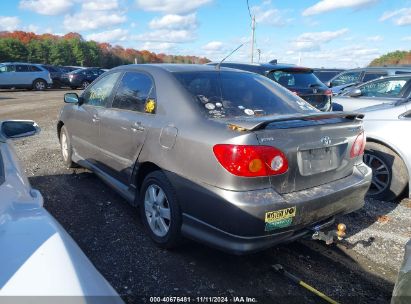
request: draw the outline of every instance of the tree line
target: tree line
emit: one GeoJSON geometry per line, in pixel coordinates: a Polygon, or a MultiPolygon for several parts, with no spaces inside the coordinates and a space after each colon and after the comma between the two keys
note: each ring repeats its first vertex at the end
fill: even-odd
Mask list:
{"type": "Polygon", "coordinates": [[[34,33],[21,31],[15,31],[13,32],[0,32],[0,62],[5,62],[16,61],[67,66],[98,66],[104,68],[111,68],[120,65],[133,63],[136,61],[139,63],[194,63],[203,64],[210,61],[204,57],[173,55],[169,55],[162,53],[157,54],[146,50],[138,50],[130,48],[124,48],[117,45],[113,46],[108,43],[100,43],[93,41],[85,41],[81,35],[77,33],[69,33],[63,36],[48,34],[38,35],[34,33]]]}
{"type": "Polygon", "coordinates": [[[380,57],[373,60],[369,65],[370,66],[374,66],[395,65],[411,65],[411,51],[400,51],[396,51],[387,53],[388,54],[383,55],[380,57]]]}

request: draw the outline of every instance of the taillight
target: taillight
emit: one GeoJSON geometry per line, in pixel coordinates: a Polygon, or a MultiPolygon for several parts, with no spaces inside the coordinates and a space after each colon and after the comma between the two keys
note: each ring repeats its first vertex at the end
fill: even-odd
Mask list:
{"type": "Polygon", "coordinates": [[[333,94],[332,90],[328,89],[323,93],[327,96],[332,96],[333,94]]]}
{"type": "Polygon", "coordinates": [[[213,147],[214,154],[221,165],[229,172],[237,176],[250,177],[254,177],[276,175],[284,173],[288,170],[288,161],[284,153],[278,149],[268,146],[240,145],[222,144],[218,144],[213,147]]]}
{"type": "Polygon", "coordinates": [[[354,143],[351,148],[350,155],[351,158],[357,157],[362,155],[364,152],[366,141],[365,137],[364,132],[361,132],[357,137],[354,142],[354,143]]]}

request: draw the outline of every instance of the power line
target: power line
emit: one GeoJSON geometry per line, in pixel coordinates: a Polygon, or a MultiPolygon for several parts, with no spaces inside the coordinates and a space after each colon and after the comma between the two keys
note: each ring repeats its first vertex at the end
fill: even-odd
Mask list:
{"type": "Polygon", "coordinates": [[[252,19],[252,17],[249,5],[249,0],[246,0],[248,10],[251,21],[252,19]]]}

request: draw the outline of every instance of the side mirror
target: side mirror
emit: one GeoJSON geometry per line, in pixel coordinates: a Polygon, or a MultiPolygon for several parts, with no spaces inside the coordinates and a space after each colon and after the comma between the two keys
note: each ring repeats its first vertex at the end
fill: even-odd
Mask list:
{"type": "Polygon", "coordinates": [[[65,103],[76,104],[80,102],[80,99],[78,95],[76,94],[78,93],[66,93],[64,96],[64,101],[65,103]]]}
{"type": "Polygon", "coordinates": [[[1,136],[2,135],[8,139],[13,139],[25,137],[32,136],[39,133],[40,129],[38,125],[33,121],[25,120],[12,120],[8,121],[4,121],[0,123],[1,136]]]}
{"type": "Polygon", "coordinates": [[[362,94],[361,90],[357,88],[352,88],[354,89],[349,90],[346,95],[350,97],[357,97],[362,95],[362,94]]]}
{"type": "Polygon", "coordinates": [[[332,82],[330,81],[328,81],[324,84],[328,87],[331,88],[332,86],[332,82]]]}

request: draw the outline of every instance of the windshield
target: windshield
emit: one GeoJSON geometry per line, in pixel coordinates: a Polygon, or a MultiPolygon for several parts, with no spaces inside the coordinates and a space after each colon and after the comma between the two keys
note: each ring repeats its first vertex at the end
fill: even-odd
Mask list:
{"type": "Polygon", "coordinates": [[[177,79],[192,96],[195,101],[203,111],[213,118],[230,117],[246,117],[301,113],[305,113],[318,112],[311,105],[269,79],[259,74],[222,71],[221,72],[179,72],[174,74],[177,79]]]}
{"type": "Polygon", "coordinates": [[[275,71],[271,71],[267,76],[271,79],[277,82],[281,85],[288,88],[308,88],[318,86],[323,86],[322,82],[313,74],[311,70],[277,70],[275,71]]]}

